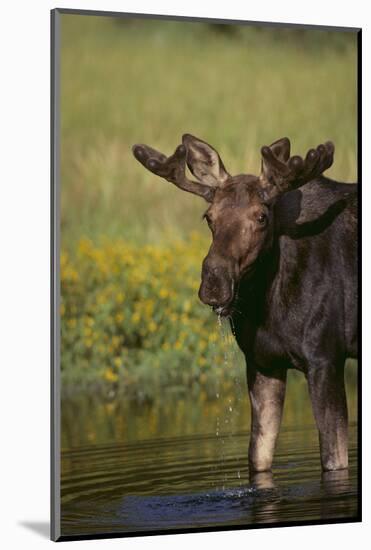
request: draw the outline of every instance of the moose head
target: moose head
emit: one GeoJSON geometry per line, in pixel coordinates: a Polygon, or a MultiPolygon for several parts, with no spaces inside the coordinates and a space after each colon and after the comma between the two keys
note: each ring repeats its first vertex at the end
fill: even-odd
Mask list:
{"type": "Polygon", "coordinates": [[[231,176],[226,169],[217,151],[207,143],[189,134],[185,134],[173,155],[167,157],[149,146],[141,144],[133,145],[133,155],[148,170],[174,184],[181,189],[202,196],[209,204],[204,216],[212,233],[212,243],[202,265],[202,280],[198,295],[202,302],[213,307],[219,315],[229,315],[234,301],[239,283],[248,272],[252,271],[257,260],[273,241],[273,206],[276,200],[281,194],[301,186],[320,175],[333,164],[334,146],[331,141],[309,150],[305,158],[298,156],[290,156],[290,142],[288,138],[283,138],[267,146],[261,148],[262,161],[261,174],[257,176],[246,174],[231,176]],[[197,181],[190,180],[185,172],[187,166],[197,181]]]}

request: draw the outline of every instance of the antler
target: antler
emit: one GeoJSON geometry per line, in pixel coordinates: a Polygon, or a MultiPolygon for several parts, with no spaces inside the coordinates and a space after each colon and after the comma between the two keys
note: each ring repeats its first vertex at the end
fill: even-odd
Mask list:
{"type": "Polygon", "coordinates": [[[182,144],[177,147],[173,155],[168,157],[156,150],[144,144],[138,144],[133,146],[132,150],[135,157],[143,166],[153,173],[161,177],[174,184],[178,187],[184,190],[203,197],[206,201],[211,202],[214,196],[215,190],[213,187],[198,182],[192,181],[188,179],[185,172],[186,168],[186,147],[182,144]]]}
{"type": "Polygon", "coordinates": [[[330,141],[320,145],[315,149],[310,149],[304,159],[299,156],[294,156],[290,157],[290,144],[288,138],[284,138],[268,146],[262,147],[261,152],[263,159],[261,180],[265,184],[274,185],[276,189],[279,193],[302,186],[309,181],[319,176],[332,165],[334,153],[334,144],[330,141]]]}

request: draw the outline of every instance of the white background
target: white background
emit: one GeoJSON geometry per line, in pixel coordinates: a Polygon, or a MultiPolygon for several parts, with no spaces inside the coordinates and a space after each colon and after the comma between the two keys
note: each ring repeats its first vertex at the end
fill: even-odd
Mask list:
{"type": "Polygon", "coordinates": [[[324,547],[329,544],[335,550],[366,547],[366,538],[371,538],[369,497],[370,485],[369,467],[370,463],[370,365],[369,312],[371,308],[369,285],[371,280],[370,256],[367,252],[370,224],[366,209],[371,205],[371,195],[369,126],[370,122],[370,68],[370,17],[366,12],[368,2],[355,0],[349,2],[331,1],[290,2],[282,0],[243,2],[229,0],[225,2],[190,0],[155,1],[85,0],[55,3],[47,0],[4,0],[1,7],[0,38],[1,71],[0,76],[0,136],[0,190],[0,266],[0,318],[1,326],[0,367],[0,404],[1,408],[0,455],[0,543],[3,548],[38,548],[54,544],[48,540],[49,502],[49,209],[49,116],[50,8],[61,7],[166,14],[363,27],[364,105],[363,109],[364,137],[363,149],[364,167],[363,187],[364,235],[363,257],[364,307],[363,443],[364,447],[364,524],[288,528],[94,541],[72,542],[69,547],[111,547],[142,548],[199,547],[210,545],[280,549],[324,547]]]}

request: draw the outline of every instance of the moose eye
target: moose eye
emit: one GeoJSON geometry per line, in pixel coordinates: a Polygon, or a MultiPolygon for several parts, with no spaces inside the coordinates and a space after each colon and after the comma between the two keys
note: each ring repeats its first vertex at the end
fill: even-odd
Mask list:
{"type": "Polygon", "coordinates": [[[260,213],[257,219],[258,223],[262,225],[265,225],[267,221],[267,215],[264,213],[260,213]]]}

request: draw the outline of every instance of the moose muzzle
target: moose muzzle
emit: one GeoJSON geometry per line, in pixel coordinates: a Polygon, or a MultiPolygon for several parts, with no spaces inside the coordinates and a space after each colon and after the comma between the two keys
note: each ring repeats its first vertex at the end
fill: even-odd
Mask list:
{"type": "Polygon", "coordinates": [[[215,265],[214,262],[210,262],[207,258],[204,261],[202,269],[202,279],[199,291],[199,298],[204,304],[212,306],[216,310],[222,315],[228,313],[228,307],[233,300],[234,285],[233,280],[226,265],[215,265]]]}

